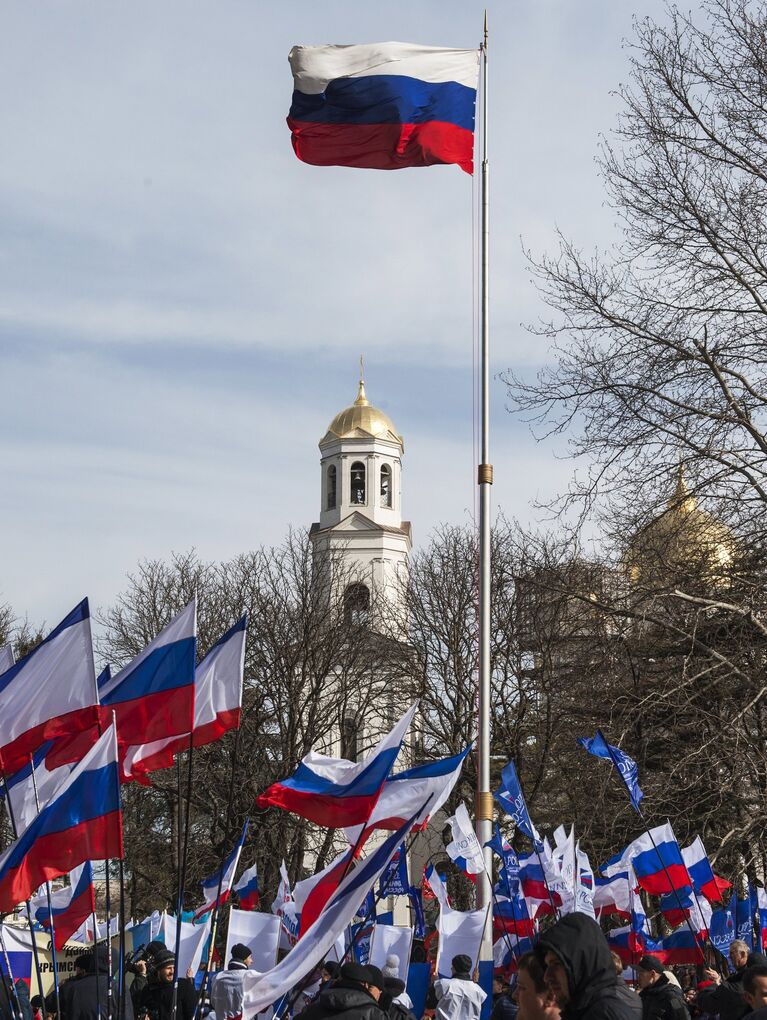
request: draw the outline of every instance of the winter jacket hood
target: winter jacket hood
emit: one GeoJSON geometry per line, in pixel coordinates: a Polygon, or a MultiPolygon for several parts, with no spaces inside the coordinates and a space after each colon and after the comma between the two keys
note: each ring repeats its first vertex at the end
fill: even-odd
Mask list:
{"type": "Polygon", "coordinates": [[[338,981],[321,991],[318,999],[301,1015],[312,1020],[321,1020],[326,1017],[337,1020],[386,1020],[386,1015],[379,1007],[376,1001],[364,988],[353,982],[338,981]]]}
{"type": "Polygon", "coordinates": [[[545,954],[552,951],[561,961],[568,975],[570,1001],[562,1013],[563,1020],[579,1020],[587,1017],[591,1020],[630,1020],[636,1015],[629,1005],[618,995],[617,978],[609,946],[599,924],[583,913],[573,913],[564,916],[539,938],[535,951],[541,963],[545,965],[545,954]]]}

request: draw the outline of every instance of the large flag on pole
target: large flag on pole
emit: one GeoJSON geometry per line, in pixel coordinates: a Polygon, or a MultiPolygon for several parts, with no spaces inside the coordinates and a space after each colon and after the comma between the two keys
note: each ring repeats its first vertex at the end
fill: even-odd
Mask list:
{"type": "Polygon", "coordinates": [[[692,882],[670,822],[667,822],[642,834],[626,847],[621,856],[602,869],[605,876],[609,877],[626,870],[628,865],[632,867],[639,885],[649,893],[656,896],[691,886],[692,882]]]}
{"type": "Polygon", "coordinates": [[[355,45],[294,46],[288,55],[295,85],[288,120],[295,154],[305,163],[378,169],[392,169],[456,163],[469,174],[473,172],[473,138],[479,67],[479,51],[444,48],[397,42],[355,45]]]}
{"type": "MultiPolygon", "coordinates": [[[[126,755],[137,746],[190,732],[193,726],[196,634],[196,596],[136,657],[113,677],[107,670],[100,676],[98,684],[102,725],[107,724],[114,713],[116,717],[123,781],[134,778],[126,769],[126,755]]],[[[83,734],[55,745],[45,760],[49,768],[79,760],[92,739],[91,735],[83,734]]]]}
{"type": "Polygon", "coordinates": [[[175,754],[191,746],[199,747],[218,740],[230,729],[236,728],[240,725],[247,619],[244,615],[239,621],[222,636],[196,668],[194,686],[194,724],[190,739],[190,733],[129,747],[126,752],[125,771],[138,779],[154,770],[172,766],[175,754]]]}
{"type": "Polygon", "coordinates": [[[243,845],[247,834],[249,821],[246,820],[238,843],[215,873],[201,882],[204,904],[196,910],[193,920],[197,920],[216,907],[225,904],[229,898],[243,845]]]}
{"type": "Polygon", "coordinates": [[[402,827],[391,833],[371,855],[358,862],[356,867],[347,874],[314,923],[292,950],[271,970],[265,973],[243,972],[244,1007],[243,1014],[245,1020],[249,1020],[294,988],[324,958],[338,938],[350,924],[369,891],[375,884],[414,823],[415,815],[406,820],[402,827]]]}
{"type": "Polygon", "coordinates": [[[42,643],[0,675],[0,765],[7,776],[26,766],[30,756],[47,740],[83,731],[97,722],[96,687],[88,600],[84,598],[46,638],[42,643]]]}
{"type": "Polygon", "coordinates": [[[0,857],[0,911],[9,912],[18,904],[29,898],[37,888],[46,881],[65,874],[86,861],[123,857],[117,740],[115,727],[113,723],[71,773],[54,797],[41,811],[23,834],[0,857]]]}
{"type": "Polygon", "coordinates": [[[696,891],[707,898],[712,903],[723,901],[727,893],[731,888],[731,884],[723,878],[715,875],[711,865],[701,837],[697,836],[691,845],[682,849],[682,855],[696,891]]]}
{"type": "Polygon", "coordinates": [[[469,745],[459,754],[409,769],[388,778],[365,826],[365,836],[361,839],[362,825],[346,828],[345,832],[348,843],[363,845],[373,829],[397,829],[419,806],[423,808],[416,821],[416,827],[424,827],[428,821],[443,805],[452,791],[460,775],[465,759],[473,745],[469,745]]]}
{"type": "Polygon", "coordinates": [[[275,806],[299,815],[317,824],[333,828],[367,823],[395,761],[417,706],[413,705],[369,755],[357,763],[341,759],[336,759],[311,751],[301,762],[293,775],[271,786],[256,799],[260,807],[275,806]]]}

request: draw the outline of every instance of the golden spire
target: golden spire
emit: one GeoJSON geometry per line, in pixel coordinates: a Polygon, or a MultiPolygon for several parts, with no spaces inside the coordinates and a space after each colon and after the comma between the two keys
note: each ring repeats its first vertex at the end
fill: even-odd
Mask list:
{"type": "Polygon", "coordinates": [[[360,356],[360,377],[357,397],[354,403],[357,406],[369,406],[369,402],[366,397],[364,377],[364,360],[362,356],[360,356]]]}

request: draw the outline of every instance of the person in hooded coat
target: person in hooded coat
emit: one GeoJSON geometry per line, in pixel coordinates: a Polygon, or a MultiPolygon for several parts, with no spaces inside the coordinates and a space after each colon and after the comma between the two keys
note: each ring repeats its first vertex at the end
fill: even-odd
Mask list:
{"type": "Polygon", "coordinates": [[[545,981],[560,1006],[562,1020],[634,1020],[635,1014],[631,1007],[618,993],[616,975],[610,948],[598,923],[584,913],[573,913],[564,916],[540,937],[535,949],[536,956],[545,968],[545,981]]]}

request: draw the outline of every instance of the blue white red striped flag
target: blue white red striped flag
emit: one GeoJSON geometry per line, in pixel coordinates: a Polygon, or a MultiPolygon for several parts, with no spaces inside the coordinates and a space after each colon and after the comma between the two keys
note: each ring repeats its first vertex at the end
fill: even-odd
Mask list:
{"type": "Polygon", "coordinates": [[[50,802],[45,806],[26,830],[0,857],[0,911],[7,912],[30,897],[36,889],[46,881],[65,874],[86,861],[122,857],[123,853],[117,741],[115,728],[112,724],[75,768],[50,802]]]}
{"type": "Polygon", "coordinates": [[[50,914],[47,895],[35,898],[40,902],[32,901],[33,917],[44,929],[50,929],[50,915],[53,920],[54,944],[57,950],[61,950],[66,942],[95,911],[92,865],[88,860],[71,871],[69,877],[70,885],[51,893],[50,914]]]}
{"type": "Polygon", "coordinates": [[[619,860],[602,869],[605,876],[609,877],[626,869],[629,863],[633,869],[639,885],[654,896],[691,886],[692,882],[670,823],[667,822],[642,834],[625,848],[619,860]]]}
{"type": "Polygon", "coordinates": [[[152,771],[173,766],[175,754],[190,748],[203,746],[219,739],[231,729],[239,727],[240,722],[246,638],[247,618],[244,616],[222,636],[196,668],[194,683],[194,722],[192,731],[131,747],[126,752],[125,772],[140,780],[152,771]]]}
{"type": "Polygon", "coordinates": [[[249,820],[246,820],[239,841],[232,851],[213,875],[203,880],[201,884],[204,902],[202,906],[195,911],[194,920],[197,920],[218,906],[222,906],[229,898],[243,845],[247,834],[249,820]]]}
{"type": "Polygon", "coordinates": [[[301,762],[293,775],[271,786],[256,799],[260,807],[275,806],[290,811],[318,824],[332,828],[367,823],[392,768],[417,706],[413,705],[386,736],[382,738],[372,753],[356,763],[341,759],[336,759],[311,751],[301,762]]]}
{"type": "Polygon", "coordinates": [[[239,909],[244,910],[252,911],[258,908],[260,901],[260,893],[258,879],[257,865],[255,862],[250,868],[243,872],[243,873],[233,887],[233,891],[238,894],[239,902],[239,909]]]}
{"type": "Polygon", "coordinates": [[[393,169],[455,163],[472,174],[475,116],[480,51],[441,48],[396,42],[355,45],[294,46],[288,56],[295,84],[288,121],[295,155],[305,163],[378,169],[393,169]]]}
{"type": "Polygon", "coordinates": [[[265,973],[243,972],[244,1009],[243,1014],[245,1020],[249,1020],[294,988],[325,956],[339,937],[351,923],[365,897],[382,873],[414,823],[415,815],[406,820],[401,828],[391,833],[372,854],[360,861],[346,876],[311,927],[285,957],[271,970],[265,973]]]}

